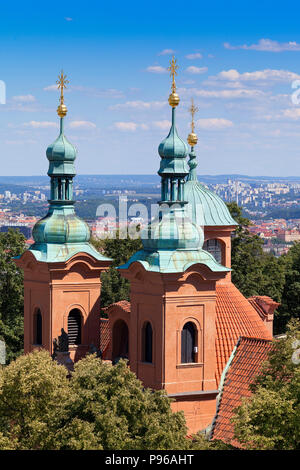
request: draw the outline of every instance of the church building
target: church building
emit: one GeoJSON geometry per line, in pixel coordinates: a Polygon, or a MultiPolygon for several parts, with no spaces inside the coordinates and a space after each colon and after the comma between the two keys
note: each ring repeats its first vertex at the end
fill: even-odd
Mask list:
{"type": "Polygon", "coordinates": [[[158,218],[141,231],[143,248],[132,256],[125,265],[118,268],[121,275],[130,281],[130,302],[122,300],[105,309],[108,318],[100,318],[101,286],[100,274],[110,266],[111,260],[98,253],[89,242],[90,233],[86,223],[78,218],[74,212],[73,187],[75,148],[64,136],[64,120],[67,113],[63,95],[66,79],[62,72],[58,82],[61,92],[58,114],[60,118],[60,135],[47,150],[51,188],[48,214],[36,224],[33,230],[34,243],[16,262],[24,271],[24,344],[25,354],[40,346],[53,353],[53,342],[63,331],[68,332],[71,358],[78,361],[93,345],[101,350],[103,359],[116,363],[120,358],[127,358],[129,367],[146,387],[165,390],[172,401],[172,410],[184,412],[190,434],[206,429],[212,438],[230,441],[234,435],[230,418],[233,410],[249,392],[249,384],[265,359],[271,346],[273,313],[278,304],[267,297],[256,296],[247,300],[231,281],[231,237],[237,225],[221,198],[199,183],[196,174],[197,160],[195,149],[198,140],[194,130],[194,115],[197,110],[193,102],[190,110],[192,117],[191,131],[187,140],[191,150],[178,134],[176,127],[176,113],[180,100],[176,90],[177,65],[173,57],[169,68],[172,78],[172,90],[168,100],[171,108],[171,126],[168,136],[159,144],[161,188],[158,218]]]}

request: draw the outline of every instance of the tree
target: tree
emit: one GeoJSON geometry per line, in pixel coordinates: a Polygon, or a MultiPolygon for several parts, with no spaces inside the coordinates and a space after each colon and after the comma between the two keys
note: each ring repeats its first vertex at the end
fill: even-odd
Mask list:
{"type": "Polygon", "coordinates": [[[63,419],[66,402],[69,397],[69,386],[65,368],[56,364],[46,351],[36,351],[31,354],[20,356],[16,361],[12,361],[9,365],[0,369],[0,449],[14,449],[18,450],[29,449],[48,449],[57,448],[56,435],[63,419]]]}
{"type": "Polygon", "coordinates": [[[241,406],[236,409],[236,415],[233,419],[235,427],[235,437],[245,448],[250,449],[291,450],[300,448],[300,397],[299,393],[300,387],[300,322],[294,319],[289,325],[286,339],[275,340],[267,361],[251,386],[252,396],[244,400],[241,406]]]}
{"type": "Polygon", "coordinates": [[[25,238],[22,233],[17,230],[9,229],[8,233],[0,233],[0,339],[4,340],[6,344],[7,357],[8,361],[13,359],[22,353],[23,343],[23,304],[24,300],[23,289],[23,273],[14,263],[13,258],[22,254],[26,247],[25,242],[25,238]]]}
{"type": "Polygon", "coordinates": [[[194,441],[186,438],[187,431],[183,412],[173,413],[170,406],[171,401],[164,391],[154,391],[143,387],[141,383],[122,360],[115,366],[103,362],[94,355],[89,355],[75,364],[75,369],[70,379],[66,378],[66,369],[52,360],[47,351],[35,351],[19,358],[0,370],[0,449],[99,449],[177,449],[200,448],[209,444],[197,437],[194,441]]]}
{"type": "Polygon", "coordinates": [[[263,241],[259,236],[251,234],[248,228],[251,224],[251,221],[242,215],[242,209],[234,202],[226,204],[232,216],[236,221],[239,224],[232,239],[232,278],[233,282],[243,294],[246,298],[255,295],[268,295],[276,301],[280,303],[285,281],[285,260],[283,257],[277,258],[273,255],[264,253],[263,248],[263,241]]]}
{"type": "Polygon", "coordinates": [[[101,293],[101,308],[105,307],[115,302],[122,300],[130,300],[130,288],[128,280],[121,277],[116,267],[126,263],[133,254],[141,249],[142,249],[142,243],[140,238],[133,239],[128,236],[124,239],[119,239],[119,232],[116,233],[116,238],[96,239],[92,239],[91,241],[95,248],[103,254],[113,259],[112,264],[108,271],[103,273],[101,277],[102,284],[101,293]]]}
{"type": "Polygon", "coordinates": [[[186,439],[186,427],[183,413],[172,413],[170,405],[170,400],[163,391],[155,391],[143,388],[142,384],[130,370],[122,359],[117,365],[103,364],[93,356],[88,356],[76,364],[71,381],[71,386],[76,397],[76,401],[72,400],[67,408],[70,419],[78,418],[93,425],[93,432],[98,442],[105,449],[184,449],[189,444],[186,439]]]}
{"type": "Polygon", "coordinates": [[[300,243],[296,242],[290,249],[287,255],[283,257],[285,264],[285,282],[282,295],[281,305],[278,310],[277,325],[277,331],[280,332],[284,331],[289,320],[293,318],[300,318],[300,243]]]}

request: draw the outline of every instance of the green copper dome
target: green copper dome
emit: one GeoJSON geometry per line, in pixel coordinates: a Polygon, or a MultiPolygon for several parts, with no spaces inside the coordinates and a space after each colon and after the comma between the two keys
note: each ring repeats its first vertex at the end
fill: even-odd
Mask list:
{"type": "Polygon", "coordinates": [[[188,174],[188,167],[186,159],[188,149],[186,144],[178,135],[175,124],[175,108],[179,102],[179,97],[175,94],[173,81],[173,93],[169,102],[172,107],[172,125],[167,138],[163,140],[158,149],[162,161],[158,173],[161,177],[161,200],[159,204],[159,217],[150,223],[141,233],[143,249],[132,256],[125,265],[119,267],[119,269],[128,269],[132,263],[137,262],[141,264],[145,270],[163,273],[182,273],[195,264],[202,264],[208,267],[212,272],[227,272],[229,269],[219,264],[211,254],[202,249],[204,241],[204,233],[202,227],[198,225],[187,216],[185,208],[187,201],[185,194],[185,178],[188,174]]]}
{"type": "Polygon", "coordinates": [[[236,226],[238,225],[231,215],[224,201],[217,195],[200,184],[197,177],[196,170],[197,163],[196,160],[196,156],[192,147],[191,153],[189,154],[190,158],[189,162],[190,170],[187,180],[185,184],[184,195],[185,199],[188,203],[187,211],[192,220],[198,225],[203,226],[236,226]]]}
{"type": "Polygon", "coordinates": [[[32,234],[36,243],[77,243],[90,241],[90,230],[86,222],[77,217],[72,206],[68,205],[53,205],[50,206],[48,214],[42,219],[35,224],[32,234]]]}
{"type": "Polygon", "coordinates": [[[158,151],[161,158],[161,164],[158,173],[160,176],[165,175],[171,175],[175,174],[184,176],[188,174],[188,168],[186,160],[188,149],[186,144],[179,136],[176,128],[175,119],[175,115],[176,111],[175,108],[172,108],[172,123],[170,131],[168,135],[161,143],[158,148],[158,151]]]}
{"type": "Polygon", "coordinates": [[[49,167],[48,174],[49,176],[56,175],[68,175],[73,176],[76,174],[74,164],[76,157],[76,150],[74,146],[70,143],[64,134],[64,120],[62,117],[60,120],[60,133],[56,140],[47,149],[46,154],[49,161],[49,167]]]}
{"type": "Polygon", "coordinates": [[[61,103],[57,110],[60,117],[60,132],[58,138],[47,149],[46,155],[49,161],[49,167],[48,174],[50,177],[50,203],[47,215],[36,223],[32,232],[34,243],[29,247],[29,251],[33,254],[38,261],[50,263],[65,262],[77,253],[85,253],[92,256],[99,261],[112,261],[102,255],[89,243],[90,237],[90,230],[86,222],[77,216],[74,209],[73,190],[73,178],[75,175],[75,169],[74,162],[76,158],[76,149],[67,139],[64,134],[64,118],[67,112],[67,109],[63,102],[63,98],[61,95],[61,103]]]}

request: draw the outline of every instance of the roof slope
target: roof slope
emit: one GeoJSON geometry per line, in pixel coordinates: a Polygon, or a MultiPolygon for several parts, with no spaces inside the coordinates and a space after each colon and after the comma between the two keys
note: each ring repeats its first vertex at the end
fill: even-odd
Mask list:
{"type": "Polygon", "coordinates": [[[271,340],[272,336],[257,312],[254,308],[236,287],[230,282],[217,284],[216,291],[216,358],[217,362],[216,375],[217,382],[219,383],[220,377],[240,336],[243,336],[271,340]]]}
{"type": "Polygon", "coordinates": [[[227,442],[232,441],[234,434],[234,427],[230,420],[233,416],[233,410],[242,403],[242,398],[252,395],[249,388],[255,377],[260,371],[263,362],[267,360],[268,354],[272,347],[272,342],[258,338],[253,338],[241,337],[238,342],[236,348],[229,361],[222,379],[224,380],[222,388],[220,392],[216,415],[212,427],[211,434],[211,438],[222,440],[227,442]]]}

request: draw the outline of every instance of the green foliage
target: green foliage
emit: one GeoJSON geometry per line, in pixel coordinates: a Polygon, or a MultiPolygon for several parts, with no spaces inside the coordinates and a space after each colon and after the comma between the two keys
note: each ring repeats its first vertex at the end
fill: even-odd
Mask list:
{"type": "Polygon", "coordinates": [[[10,229],[7,233],[0,233],[0,339],[4,340],[6,344],[7,360],[9,361],[21,354],[23,346],[23,297],[23,273],[17,267],[12,258],[21,255],[25,249],[25,237],[17,230],[10,229]]]}
{"type": "Polygon", "coordinates": [[[115,366],[103,362],[94,355],[89,355],[77,363],[71,379],[66,379],[66,369],[52,360],[47,351],[35,351],[18,359],[0,370],[0,449],[120,449],[185,449],[201,445],[186,438],[186,427],[183,413],[172,413],[169,400],[164,391],[155,391],[143,388],[142,384],[122,360],[115,366]]]}
{"type": "Polygon", "coordinates": [[[242,209],[235,202],[227,204],[233,218],[236,220],[239,225],[232,240],[232,281],[247,298],[253,295],[267,295],[271,297],[276,301],[280,302],[285,280],[285,265],[284,260],[263,252],[263,241],[259,236],[251,234],[247,227],[251,225],[250,220],[242,216],[242,209]]]}
{"type": "Polygon", "coordinates": [[[242,405],[236,409],[236,414],[233,420],[235,427],[235,436],[243,446],[248,449],[292,450],[300,448],[300,397],[299,393],[300,387],[300,366],[299,362],[300,342],[300,322],[294,319],[289,325],[286,338],[275,341],[267,362],[251,387],[253,393],[251,397],[244,400],[242,405]]]}
{"type": "Polygon", "coordinates": [[[287,255],[281,258],[285,261],[285,282],[281,301],[281,305],[278,310],[277,325],[277,330],[275,331],[281,332],[285,330],[286,325],[290,319],[295,318],[300,319],[300,243],[296,242],[290,249],[287,255]]]}
{"type": "Polygon", "coordinates": [[[142,244],[140,238],[132,239],[128,236],[124,239],[119,239],[119,233],[117,233],[116,238],[107,238],[102,240],[92,239],[91,241],[97,250],[103,254],[113,259],[112,267],[108,271],[103,273],[101,277],[102,284],[101,295],[101,306],[102,308],[115,302],[122,300],[129,300],[130,296],[130,288],[128,280],[121,277],[119,273],[116,269],[116,267],[121,265],[128,261],[128,260],[134,253],[142,248],[142,244]]]}
{"type": "Polygon", "coordinates": [[[56,431],[59,429],[64,416],[64,407],[69,394],[69,386],[64,368],[51,360],[48,352],[44,351],[21,356],[15,361],[11,362],[9,366],[2,368],[0,372],[0,449],[7,449],[11,440],[13,449],[47,449],[56,448],[56,431]]]}

